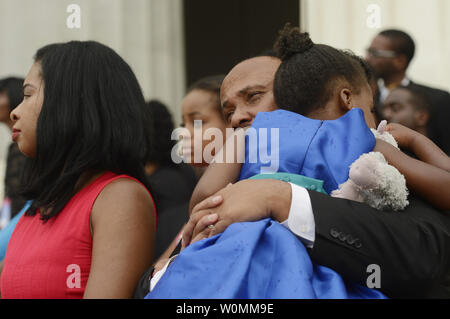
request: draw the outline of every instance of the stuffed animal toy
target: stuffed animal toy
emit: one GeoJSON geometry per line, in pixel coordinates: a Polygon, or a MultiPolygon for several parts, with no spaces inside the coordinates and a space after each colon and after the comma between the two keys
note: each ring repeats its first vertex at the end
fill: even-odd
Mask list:
{"type": "Polygon", "coordinates": [[[372,129],[371,130],[373,134],[374,134],[375,138],[383,140],[389,143],[398,149],[399,148],[397,143],[395,139],[390,133],[386,131],[387,122],[388,121],[384,120],[382,121],[381,121],[377,129],[378,130],[372,129]]]}
{"type": "MultiPolygon", "coordinates": [[[[350,167],[349,179],[344,183],[339,186],[339,189],[333,191],[330,196],[343,198],[366,203],[375,208],[381,210],[392,210],[396,211],[404,209],[408,204],[408,191],[405,178],[396,168],[388,164],[386,160],[382,154],[378,152],[372,152],[361,155],[350,167]]],[[[387,122],[382,120],[377,130],[372,130],[375,137],[383,140],[398,148],[397,143],[391,134],[385,131],[387,122]]]]}

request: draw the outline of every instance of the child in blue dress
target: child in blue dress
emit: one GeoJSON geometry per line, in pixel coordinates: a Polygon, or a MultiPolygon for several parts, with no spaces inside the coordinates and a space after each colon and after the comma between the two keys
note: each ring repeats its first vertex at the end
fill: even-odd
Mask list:
{"type": "MultiPolygon", "coordinates": [[[[283,61],[276,75],[274,86],[274,94],[277,105],[283,109],[271,112],[258,114],[252,124],[252,129],[277,128],[279,145],[271,148],[272,137],[267,135],[266,142],[249,143],[249,136],[245,137],[245,163],[239,164],[236,157],[232,163],[213,162],[203,175],[191,200],[191,207],[231,183],[240,179],[251,178],[276,167],[276,172],[292,173],[323,181],[324,192],[329,193],[348,179],[349,166],[362,154],[373,150],[377,143],[370,129],[376,127],[372,112],[373,104],[371,91],[367,80],[368,76],[362,60],[349,53],[337,50],[329,46],[313,44],[307,35],[294,30],[284,30],[278,41],[279,56],[283,61]],[[259,154],[261,145],[279,153],[277,163],[265,163],[259,157],[257,161],[250,161],[251,154],[259,154]]],[[[276,222],[267,219],[258,222],[236,223],[227,228],[223,233],[190,245],[173,261],[147,298],[385,298],[379,291],[344,281],[331,269],[312,263],[302,243],[290,232],[276,222]]],[[[395,152],[395,148],[379,143],[386,153],[395,152]]],[[[215,156],[226,158],[227,146],[215,156]]],[[[319,191],[322,183],[310,183],[310,187],[317,186],[319,191]]]]}
{"type": "MultiPolygon", "coordinates": [[[[369,83],[371,74],[363,60],[350,52],[338,50],[326,45],[314,44],[307,33],[301,33],[295,28],[288,27],[283,32],[276,45],[278,54],[282,61],[274,79],[274,99],[280,110],[258,113],[249,129],[254,134],[245,134],[245,160],[243,164],[238,159],[239,150],[228,145],[235,143],[235,136],[230,137],[221,151],[216,156],[219,160],[212,163],[200,180],[191,199],[191,208],[204,199],[212,195],[230,183],[257,176],[263,173],[292,173],[323,181],[323,191],[329,194],[349,179],[349,166],[363,154],[371,152],[381,152],[390,164],[397,168],[405,177],[410,189],[423,197],[436,207],[445,210],[450,210],[450,197],[447,188],[442,186],[450,187],[449,158],[429,140],[418,145],[420,149],[425,149],[436,158],[443,159],[436,165],[430,165],[407,156],[394,147],[380,140],[376,140],[370,128],[375,129],[372,92],[369,83]],[[270,163],[264,163],[264,154],[278,152],[278,157],[270,163]],[[234,159],[224,164],[221,159],[234,159]],[[234,158],[225,153],[233,151],[234,158]],[[266,134],[259,134],[265,130],[266,134]]],[[[237,138],[244,136],[238,132],[237,138]]],[[[269,174],[262,177],[270,178],[269,174]]]]}

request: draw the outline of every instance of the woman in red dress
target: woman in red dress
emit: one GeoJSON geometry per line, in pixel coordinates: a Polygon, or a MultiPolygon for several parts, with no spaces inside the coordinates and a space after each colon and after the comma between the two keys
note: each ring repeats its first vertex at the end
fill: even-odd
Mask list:
{"type": "Polygon", "coordinates": [[[145,176],[143,163],[149,148],[148,115],[145,111],[145,101],[135,75],[125,61],[111,49],[98,42],[73,42],[48,45],[37,51],[34,62],[24,82],[24,100],[10,115],[14,123],[12,137],[23,154],[29,157],[24,176],[23,195],[34,202],[18,222],[10,241],[4,262],[0,267],[0,291],[3,298],[130,298],[142,273],[151,265],[156,222],[154,205],[145,176]]]}

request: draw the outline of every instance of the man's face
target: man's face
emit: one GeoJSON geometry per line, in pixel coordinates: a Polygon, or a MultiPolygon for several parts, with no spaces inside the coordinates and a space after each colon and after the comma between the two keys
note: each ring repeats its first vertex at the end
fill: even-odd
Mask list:
{"type": "Polygon", "coordinates": [[[384,105],[382,109],[382,116],[389,122],[401,124],[412,129],[416,130],[418,125],[417,118],[418,112],[414,106],[411,102],[411,95],[409,91],[399,88],[401,89],[396,89],[391,92],[386,99],[384,105]]]}
{"type": "Polygon", "coordinates": [[[396,56],[389,38],[381,35],[377,35],[373,40],[370,46],[367,50],[366,58],[366,62],[372,67],[375,72],[377,77],[383,78],[383,79],[393,73],[398,72],[396,64],[393,62],[396,56]]]}
{"type": "Polygon", "coordinates": [[[221,89],[221,102],[224,115],[226,122],[234,128],[242,127],[246,127],[250,125],[258,112],[268,112],[277,109],[273,95],[273,85],[275,74],[281,62],[278,58],[264,56],[249,59],[242,62],[235,66],[229,73],[224,80],[221,89]]]}

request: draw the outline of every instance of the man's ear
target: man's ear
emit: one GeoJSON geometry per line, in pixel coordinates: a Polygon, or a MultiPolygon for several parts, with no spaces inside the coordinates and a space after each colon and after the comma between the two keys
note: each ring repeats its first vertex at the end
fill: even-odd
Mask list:
{"type": "Polygon", "coordinates": [[[416,125],[419,127],[424,127],[427,125],[429,118],[429,113],[426,111],[416,111],[415,115],[416,125]]]}
{"type": "Polygon", "coordinates": [[[401,54],[397,56],[393,59],[393,64],[396,70],[406,70],[408,65],[407,57],[405,55],[401,54]]]}
{"type": "Polygon", "coordinates": [[[352,93],[352,91],[351,90],[347,88],[344,88],[340,90],[339,95],[339,102],[340,107],[345,113],[353,108],[352,93]]]}

